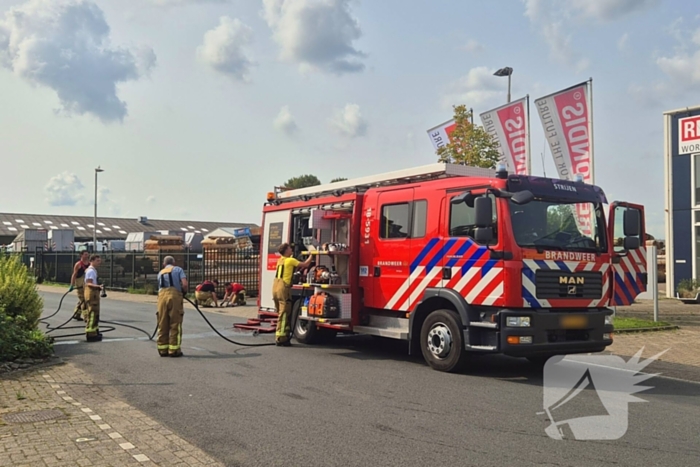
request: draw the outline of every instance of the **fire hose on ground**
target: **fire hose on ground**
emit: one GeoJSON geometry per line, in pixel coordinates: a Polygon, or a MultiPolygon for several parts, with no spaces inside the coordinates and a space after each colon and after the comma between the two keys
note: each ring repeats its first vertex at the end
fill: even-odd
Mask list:
{"type": "MultiPolygon", "coordinates": [[[[198,306],[186,297],[182,297],[196,309],[207,324],[217,335],[226,341],[235,345],[250,347],[273,346],[275,342],[259,343],[246,343],[236,341],[225,336],[218,330],[212,324],[198,306]]],[[[62,324],[56,327],[51,326],[48,320],[58,314],[62,306],[63,301],[67,295],[72,291],[68,290],[60,299],[57,310],[49,316],[40,319],[39,322],[43,323],[47,328],[46,335],[58,330],[77,329],[84,329],[84,326],[66,326],[74,318],[72,316],[62,324]]],[[[136,330],[145,334],[152,341],[156,335],[158,330],[158,322],[152,334],[138,327],[122,323],[104,320],[101,320],[101,323],[112,325],[101,328],[100,332],[110,332],[116,329],[114,326],[121,326],[136,330]]],[[[84,332],[80,333],[55,336],[57,337],[75,337],[84,336],[84,332]]],[[[106,297],[106,293],[103,289],[101,297],[106,297]]]]}

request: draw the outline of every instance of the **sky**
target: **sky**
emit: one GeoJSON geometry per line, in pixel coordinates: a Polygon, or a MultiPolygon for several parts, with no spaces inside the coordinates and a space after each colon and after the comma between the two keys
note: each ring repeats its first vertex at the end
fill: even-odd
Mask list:
{"type": "Polygon", "coordinates": [[[100,166],[97,215],[259,223],[266,193],[295,175],[314,174],[325,183],[336,177],[358,177],[434,163],[437,159],[426,130],[451,118],[453,105],[464,104],[479,114],[506,102],[507,79],[492,76],[496,68],[513,67],[512,98],[530,95],[532,173],[557,177],[532,100],[593,78],[593,107],[595,182],[605,190],[609,199],[641,203],[647,207],[647,231],[660,238],[664,236],[663,111],[700,104],[700,10],[694,0],[503,0],[499,1],[409,0],[0,0],[0,171],[0,211],[22,213],[92,215],[95,167],[100,166]]]}

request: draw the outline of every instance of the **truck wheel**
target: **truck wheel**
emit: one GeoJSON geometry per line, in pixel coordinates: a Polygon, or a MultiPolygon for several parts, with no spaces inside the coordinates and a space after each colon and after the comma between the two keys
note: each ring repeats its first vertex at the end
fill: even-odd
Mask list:
{"type": "Polygon", "coordinates": [[[293,337],[299,342],[305,344],[315,344],[319,339],[320,335],[319,331],[314,322],[304,319],[300,317],[302,300],[297,300],[292,309],[292,314],[293,318],[292,322],[293,328],[293,337]]]}
{"type": "Polygon", "coordinates": [[[461,321],[456,313],[450,310],[437,310],[428,315],[422,326],[420,336],[421,348],[424,358],[431,367],[439,371],[452,372],[462,369],[465,365],[468,357],[464,349],[461,321]]]}

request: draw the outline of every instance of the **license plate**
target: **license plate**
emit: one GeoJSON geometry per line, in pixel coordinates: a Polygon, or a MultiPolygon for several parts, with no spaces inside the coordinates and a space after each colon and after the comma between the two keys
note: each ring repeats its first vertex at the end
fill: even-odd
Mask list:
{"type": "Polygon", "coordinates": [[[568,316],[565,316],[560,319],[560,323],[562,328],[567,329],[579,329],[586,328],[588,324],[588,320],[586,316],[580,315],[572,315],[568,316]]]}

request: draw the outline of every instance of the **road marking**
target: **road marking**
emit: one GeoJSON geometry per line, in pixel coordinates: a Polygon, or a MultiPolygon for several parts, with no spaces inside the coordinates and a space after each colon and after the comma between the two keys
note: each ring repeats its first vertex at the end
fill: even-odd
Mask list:
{"type": "Polygon", "coordinates": [[[108,436],[113,439],[116,439],[123,438],[123,437],[120,433],[116,432],[112,432],[114,433],[109,433],[108,436]]]}
{"type": "Polygon", "coordinates": [[[132,444],[127,442],[128,443],[125,443],[119,444],[120,447],[125,450],[130,450],[135,448],[136,447],[132,444]]]}
{"type": "Polygon", "coordinates": [[[139,462],[146,462],[150,460],[147,456],[142,454],[137,454],[139,455],[133,455],[134,459],[138,461],[139,462]]]}
{"type": "Polygon", "coordinates": [[[696,381],[679,378],[665,375],[661,373],[654,374],[619,368],[603,365],[584,362],[573,360],[566,360],[572,363],[576,363],[588,366],[593,366],[621,371],[636,374],[651,376],[658,378],[662,378],[684,382],[696,384],[700,384],[700,382],[696,381]]]}
{"type": "Polygon", "coordinates": [[[77,344],[80,342],[76,340],[71,340],[69,341],[55,341],[53,345],[55,346],[60,345],[72,345],[77,344]]]}

